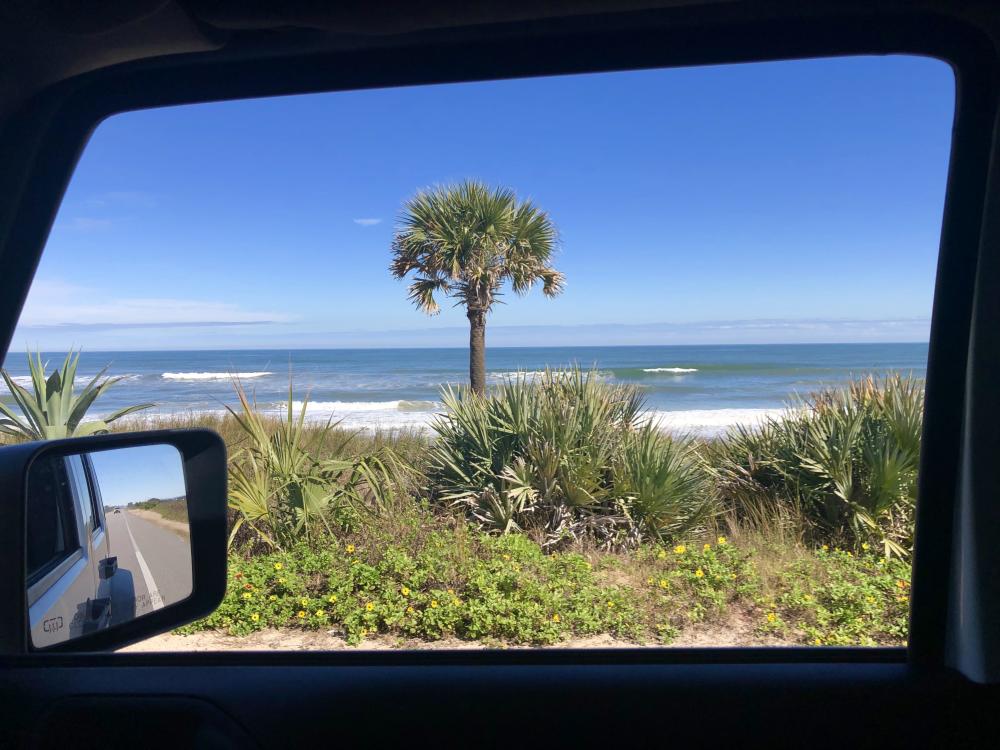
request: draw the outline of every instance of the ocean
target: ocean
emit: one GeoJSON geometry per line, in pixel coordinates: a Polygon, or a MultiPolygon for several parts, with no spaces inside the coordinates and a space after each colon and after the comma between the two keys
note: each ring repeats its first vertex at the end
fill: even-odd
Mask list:
{"type": "MultiPolygon", "coordinates": [[[[108,374],[124,377],[100,399],[92,412],[101,416],[127,405],[148,401],[157,404],[152,413],[217,412],[236,402],[230,376],[237,374],[263,410],[278,410],[286,403],[290,375],[296,403],[309,396],[308,418],[341,420],[342,426],[363,429],[424,428],[439,408],[441,386],[468,382],[468,351],[460,348],[414,349],[273,350],[83,352],[77,382],[85,382],[107,364],[108,374]]],[[[778,414],[796,398],[825,387],[841,385],[858,375],[898,372],[924,378],[927,356],[927,343],[893,343],[889,344],[839,344],[492,348],[487,351],[488,379],[494,384],[520,372],[531,378],[544,369],[579,365],[609,382],[634,384],[641,389],[647,408],[666,430],[703,435],[719,434],[735,423],[752,424],[767,415],[778,414]]],[[[30,383],[24,353],[11,352],[4,367],[19,383],[30,383]]],[[[61,364],[63,354],[45,354],[50,368],[61,364]]],[[[0,398],[7,393],[0,382],[0,398]]]]}

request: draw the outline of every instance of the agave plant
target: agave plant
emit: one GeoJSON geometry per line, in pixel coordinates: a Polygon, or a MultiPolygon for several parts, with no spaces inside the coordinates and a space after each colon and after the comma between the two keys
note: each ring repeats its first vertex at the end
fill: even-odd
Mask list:
{"type": "Polygon", "coordinates": [[[80,353],[71,351],[67,355],[61,368],[53,371],[47,378],[45,374],[47,363],[43,363],[40,352],[33,357],[29,351],[27,356],[32,386],[31,391],[19,384],[4,369],[0,373],[20,412],[20,416],[9,406],[0,401],[0,433],[22,439],[39,440],[86,436],[109,431],[111,423],[129,414],[155,406],[149,402],[123,408],[103,418],[84,422],[87,413],[97,399],[122,378],[112,377],[101,379],[109,368],[102,368],[78,394],[73,390],[80,353]]]}

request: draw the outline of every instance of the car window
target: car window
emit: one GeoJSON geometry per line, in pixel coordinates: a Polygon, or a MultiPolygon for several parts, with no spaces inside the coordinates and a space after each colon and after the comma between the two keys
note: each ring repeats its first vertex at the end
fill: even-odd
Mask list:
{"type": "Polygon", "coordinates": [[[65,461],[38,461],[33,464],[28,477],[26,513],[28,529],[27,540],[27,568],[29,586],[79,548],[71,477],[65,461]]]}
{"type": "MultiPolygon", "coordinates": [[[[229,447],[230,573],[226,598],[215,614],[140,648],[348,648],[905,645],[928,340],[955,100],[953,71],[941,61],[904,55],[634,71],[330,93],[143,110],[110,117],[96,130],[66,193],[4,366],[13,383],[30,387],[34,368],[90,400],[94,374],[112,378],[77,425],[54,425],[50,433],[205,427],[219,431],[229,447]]],[[[187,521],[180,498],[136,496],[114,507],[108,535],[187,521]]]]}
{"type": "Polygon", "coordinates": [[[69,469],[72,484],[75,495],[78,499],[78,506],[83,531],[92,531],[96,528],[94,501],[84,467],[82,457],[78,455],[66,457],[66,463],[69,469]]]}

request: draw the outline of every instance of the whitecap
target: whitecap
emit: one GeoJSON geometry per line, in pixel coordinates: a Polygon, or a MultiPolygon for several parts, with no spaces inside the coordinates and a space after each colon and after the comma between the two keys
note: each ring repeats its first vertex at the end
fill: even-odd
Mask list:
{"type": "Polygon", "coordinates": [[[668,411],[651,411],[647,412],[654,425],[662,431],[677,434],[686,434],[703,437],[717,437],[723,435],[731,428],[737,425],[753,428],[758,426],[770,419],[778,419],[788,414],[788,410],[783,408],[726,408],[720,409],[668,411]]]}
{"type": "Polygon", "coordinates": [[[698,368],[668,367],[658,367],[656,368],[645,368],[641,371],[648,373],[674,373],[676,374],[697,372],[698,368]]]}
{"type": "Polygon", "coordinates": [[[248,379],[264,377],[273,374],[268,371],[261,371],[259,372],[238,372],[234,373],[228,372],[166,372],[161,374],[162,379],[173,380],[189,381],[222,380],[228,380],[232,378],[244,379],[248,379]]]}

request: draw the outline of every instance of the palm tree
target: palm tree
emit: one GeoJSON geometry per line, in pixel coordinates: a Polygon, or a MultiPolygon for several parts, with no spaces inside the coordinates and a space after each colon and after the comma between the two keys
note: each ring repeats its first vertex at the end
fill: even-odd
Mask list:
{"type": "Polygon", "coordinates": [[[529,201],[519,201],[512,190],[504,188],[493,189],[477,181],[466,181],[459,184],[419,192],[404,204],[401,218],[392,243],[393,260],[389,270],[399,280],[414,272],[408,296],[418,308],[431,315],[440,311],[435,293],[453,297],[458,305],[464,305],[470,325],[470,378],[472,390],[479,395],[485,395],[485,335],[486,317],[500,296],[502,287],[508,282],[516,294],[525,295],[538,280],[546,296],[553,297],[562,292],[564,276],[549,265],[557,240],[557,231],[547,214],[529,201]]]}

